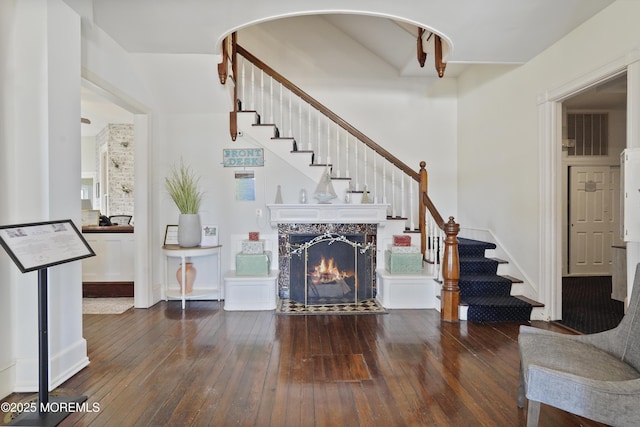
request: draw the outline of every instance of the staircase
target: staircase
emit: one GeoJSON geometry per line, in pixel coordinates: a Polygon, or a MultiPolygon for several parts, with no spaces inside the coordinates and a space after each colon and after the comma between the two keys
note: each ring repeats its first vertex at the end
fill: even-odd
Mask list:
{"type": "Polygon", "coordinates": [[[266,64],[237,44],[236,34],[232,33],[223,43],[223,59],[218,65],[218,73],[222,85],[228,80],[233,84],[228,85],[233,105],[230,115],[230,133],[233,141],[240,135],[248,136],[281,158],[316,183],[328,173],[338,199],[357,201],[359,196],[371,203],[387,205],[387,230],[399,226],[400,232],[419,232],[423,260],[434,269],[434,275],[441,284],[441,317],[443,321],[458,322],[458,271],[456,237],[460,228],[451,215],[446,222],[428,195],[428,176],[425,162],[420,162],[419,171],[409,166],[292,83],[266,64]]]}
{"type": "Polygon", "coordinates": [[[485,252],[496,248],[496,244],[463,238],[458,238],[458,244],[460,267],[460,275],[459,282],[461,306],[467,308],[467,321],[486,323],[493,322],[526,322],[530,320],[533,308],[543,306],[541,304],[521,296],[511,296],[512,283],[522,282],[512,277],[497,275],[498,267],[503,261],[485,256],[485,252]]]}

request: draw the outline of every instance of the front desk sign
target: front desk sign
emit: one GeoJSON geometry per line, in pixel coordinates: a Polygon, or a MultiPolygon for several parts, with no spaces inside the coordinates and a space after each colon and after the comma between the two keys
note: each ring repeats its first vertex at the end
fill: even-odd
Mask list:
{"type": "Polygon", "coordinates": [[[234,149],[229,148],[227,149],[223,149],[223,167],[260,167],[264,166],[264,149],[260,148],[234,149]]]}

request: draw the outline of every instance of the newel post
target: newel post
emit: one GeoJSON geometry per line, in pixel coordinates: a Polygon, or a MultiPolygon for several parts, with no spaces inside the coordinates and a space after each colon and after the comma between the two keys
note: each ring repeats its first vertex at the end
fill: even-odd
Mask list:
{"type": "Polygon", "coordinates": [[[461,227],[455,222],[453,217],[449,217],[449,221],[445,225],[445,244],[442,264],[443,284],[441,292],[441,320],[449,322],[458,322],[459,290],[458,284],[460,273],[458,246],[457,236],[461,227]]]}
{"type": "Polygon", "coordinates": [[[428,184],[428,175],[426,169],[426,161],[421,161],[419,175],[420,173],[420,180],[418,196],[419,200],[418,202],[419,214],[419,226],[421,237],[421,252],[423,255],[424,260],[427,249],[427,241],[426,218],[426,207],[423,201],[423,194],[427,194],[428,184]]]}

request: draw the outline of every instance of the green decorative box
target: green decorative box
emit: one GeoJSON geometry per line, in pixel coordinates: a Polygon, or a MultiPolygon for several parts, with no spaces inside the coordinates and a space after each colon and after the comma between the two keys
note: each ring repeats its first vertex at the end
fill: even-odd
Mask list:
{"type": "Polygon", "coordinates": [[[388,272],[392,274],[418,274],[422,272],[422,253],[393,253],[389,250],[385,250],[385,267],[388,272]]]}
{"type": "Polygon", "coordinates": [[[236,256],[236,276],[266,276],[269,274],[270,266],[270,261],[271,253],[266,251],[261,254],[248,254],[238,253],[236,256]]]}

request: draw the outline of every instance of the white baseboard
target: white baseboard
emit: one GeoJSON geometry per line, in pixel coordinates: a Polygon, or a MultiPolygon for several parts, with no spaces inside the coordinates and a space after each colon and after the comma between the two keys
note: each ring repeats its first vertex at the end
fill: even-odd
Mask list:
{"type": "MultiPolygon", "coordinates": [[[[60,352],[54,355],[49,357],[49,370],[50,374],[49,385],[50,391],[59,386],[89,364],[89,360],[87,356],[87,347],[86,340],[82,338],[72,345],[60,352]]],[[[36,357],[16,359],[15,370],[15,383],[13,392],[35,392],[39,391],[39,360],[36,354],[36,357]]]]}
{"type": "Polygon", "coordinates": [[[15,362],[5,367],[0,370],[0,399],[4,398],[13,392],[14,385],[15,379],[15,362]]]}

